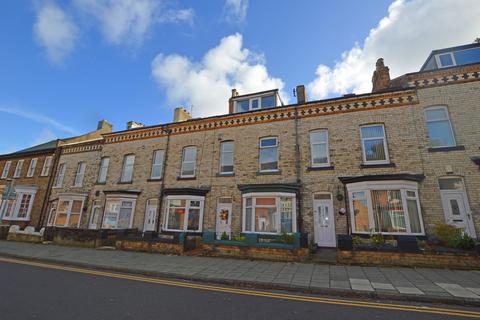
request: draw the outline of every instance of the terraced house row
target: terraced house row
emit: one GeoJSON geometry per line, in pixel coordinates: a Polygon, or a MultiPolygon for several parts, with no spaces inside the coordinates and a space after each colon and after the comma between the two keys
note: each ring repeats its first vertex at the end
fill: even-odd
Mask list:
{"type": "Polygon", "coordinates": [[[205,118],[193,118],[182,108],[176,109],[173,123],[147,126],[131,121],[126,130],[113,132],[107,122],[100,122],[98,130],[88,135],[49,143],[0,157],[1,183],[5,187],[13,177],[16,198],[2,201],[2,223],[93,229],[136,229],[164,233],[183,232],[197,234],[207,231],[215,232],[217,237],[253,233],[272,235],[297,232],[307,235],[309,243],[324,247],[336,247],[336,234],[368,234],[376,232],[392,235],[430,236],[436,222],[445,222],[461,227],[475,239],[480,225],[480,43],[432,51],[420,71],[391,79],[382,59],[378,60],[372,81],[373,92],[359,95],[349,94],[335,99],[308,101],[304,85],[296,88],[297,104],[283,105],[277,90],[242,94],[233,89],[231,98],[225,104],[226,114],[205,118]]]}

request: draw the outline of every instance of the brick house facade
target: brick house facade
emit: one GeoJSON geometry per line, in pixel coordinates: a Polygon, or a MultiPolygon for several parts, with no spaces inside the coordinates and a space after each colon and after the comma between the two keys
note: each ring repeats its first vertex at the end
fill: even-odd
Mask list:
{"type": "Polygon", "coordinates": [[[141,126],[123,131],[104,134],[103,139],[63,146],[58,163],[65,166],[64,183],[53,188],[49,203],[55,212],[49,221],[52,225],[75,226],[82,228],[136,228],[149,231],[198,233],[211,231],[228,236],[251,232],[274,234],[289,232],[307,233],[311,242],[323,246],[335,246],[335,234],[380,232],[393,235],[406,234],[431,237],[435,223],[447,221],[463,228],[474,238],[480,228],[480,172],[478,162],[480,136],[478,106],[480,99],[480,63],[427,69],[391,80],[384,73],[389,71],[380,61],[374,76],[374,92],[319,101],[307,101],[302,86],[296,91],[302,93],[297,104],[279,106],[276,90],[240,96],[235,89],[229,102],[229,114],[206,118],[192,119],[148,127],[141,126]]]}

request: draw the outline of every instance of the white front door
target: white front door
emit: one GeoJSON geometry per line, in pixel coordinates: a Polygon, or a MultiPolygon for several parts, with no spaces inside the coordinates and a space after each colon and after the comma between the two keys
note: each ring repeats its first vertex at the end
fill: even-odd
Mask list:
{"type": "MultiPolygon", "coordinates": [[[[313,204],[314,208],[313,212],[314,216],[314,234],[315,242],[318,246],[325,247],[336,247],[336,240],[334,219],[333,204],[331,198],[329,199],[314,199],[313,204]]],[[[317,195],[321,196],[325,197],[325,195],[317,195]]]]}
{"type": "Polygon", "coordinates": [[[217,239],[221,239],[223,233],[225,233],[230,240],[231,234],[231,222],[232,206],[231,202],[224,201],[220,200],[217,206],[216,229],[217,239]]]}
{"type": "Polygon", "coordinates": [[[101,213],[101,207],[95,201],[92,208],[92,210],[91,215],[89,223],[89,229],[97,229],[99,220],[101,213]]]}
{"type": "Polygon", "coordinates": [[[457,227],[462,229],[473,238],[476,238],[475,230],[473,224],[471,213],[465,192],[462,190],[459,191],[455,190],[456,191],[444,190],[446,191],[441,191],[441,195],[443,208],[446,222],[457,227]]]}
{"type": "Polygon", "coordinates": [[[147,205],[146,209],[144,227],[144,231],[155,231],[155,227],[157,211],[157,206],[153,205],[147,205]]]}

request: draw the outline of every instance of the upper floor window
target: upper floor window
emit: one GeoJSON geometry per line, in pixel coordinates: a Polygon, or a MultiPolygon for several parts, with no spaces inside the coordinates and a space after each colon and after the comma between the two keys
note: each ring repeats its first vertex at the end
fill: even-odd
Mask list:
{"type": "Polygon", "coordinates": [[[8,177],[8,175],[11,165],[11,161],[6,161],[2,172],[1,178],[4,179],[8,177]]]}
{"type": "Polygon", "coordinates": [[[362,139],[363,162],[366,164],[382,164],[389,163],[389,158],[384,126],[380,124],[373,125],[368,125],[360,127],[361,141],[362,139]]]}
{"type": "Polygon", "coordinates": [[[51,156],[47,156],[45,159],[41,174],[41,176],[48,176],[51,168],[52,164],[53,157],[51,156]]]}
{"type": "Polygon", "coordinates": [[[263,96],[259,97],[259,96],[254,97],[236,101],[236,112],[242,112],[252,110],[275,107],[276,105],[276,97],[273,93],[269,95],[263,96]]]}
{"type": "Polygon", "coordinates": [[[438,54],[435,57],[437,64],[439,68],[444,68],[452,66],[463,65],[480,62],[480,48],[476,48],[468,49],[449,52],[438,54]]]}
{"type": "Polygon", "coordinates": [[[152,165],[151,172],[151,179],[161,179],[162,177],[163,166],[164,158],[164,150],[155,150],[153,153],[152,165]]]}
{"type": "Polygon", "coordinates": [[[194,145],[189,147],[185,147],[183,150],[182,158],[181,173],[180,177],[195,177],[196,167],[196,157],[197,149],[194,145]]]}
{"type": "Polygon", "coordinates": [[[443,106],[435,107],[429,108],[425,110],[425,114],[430,144],[431,147],[447,147],[456,145],[451,124],[448,113],[447,108],[443,106]]]}
{"type": "Polygon", "coordinates": [[[260,139],[260,152],[259,156],[260,164],[260,171],[263,172],[274,171],[278,171],[278,139],[275,137],[269,137],[260,139]]]}
{"type": "Polygon", "coordinates": [[[130,182],[132,181],[134,165],[135,157],[135,155],[131,154],[130,155],[126,155],[124,156],[122,172],[120,182],[130,182]]]}
{"type": "Polygon", "coordinates": [[[105,183],[107,178],[109,163],[110,158],[109,157],[105,157],[101,159],[98,177],[97,182],[100,183],[105,183]]]}
{"type": "Polygon", "coordinates": [[[82,186],[85,174],[86,167],[86,163],[84,162],[79,162],[78,164],[74,182],[74,186],[76,187],[80,187],[82,186]]]}
{"type": "Polygon", "coordinates": [[[27,177],[33,177],[36,166],[38,159],[36,158],[32,158],[34,159],[31,159],[27,173],[27,177]]]}
{"type": "Polygon", "coordinates": [[[54,187],[62,187],[65,174],[66,169],[66,165],[67,164],[63,163],[59,165],[56,177],[54,183],[54,187]]]}
{"type": "Polygon", "coordinates": [[[317,131],[312,131],[310,134],[311,158],[311,167],[317,167],[328,166],[330,163],[329,157],[328,134],[328,130],[319,130],[317,131]]]}
{"type": "Polygon", "coordinates": [[[14,173],[13,177],[16,178],[20,177],[24,161],[25,160],[19,160],[17,163],[16,168],[14,172],[14,173]]]}
{"type": "Polygon", "coordinates": [[[233,141],[225,141],[220,144],[220,173],[222,174],[233,173],[234,171],[234,145],[233,141]]]}

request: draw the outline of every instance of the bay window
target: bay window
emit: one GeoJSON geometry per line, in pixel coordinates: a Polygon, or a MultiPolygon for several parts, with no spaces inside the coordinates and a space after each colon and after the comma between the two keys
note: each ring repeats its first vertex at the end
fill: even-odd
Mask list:
{"type": "Polygon", "coordinates": [[[376,124],[374,125],[367,125],[360,127],[360,132],[362,144],[362,150],[363,160],[364,164],[384,164],[389,163],[389,158],[384,126],[380,124],[376,124]]]}
{"type": "Polygon", "coordinates": [[[69,195],[67,196],[61,196],[59,197],[55,220],[55,226],[59,227],[63,227],[78,228],[80,224],[81,217],[83,210],[85,199],[86,197],[82,195],[74,196],[69,195]]]}
{"type": "Polygon", "coordinates": [[[177,231],[200,232],[202,231],[204,202],[204,197],[200,196],[192,196],[188,195],[184,196],[180,195],[171,196],[167,196],[167,201],[164,225],[164,230],[171,231],[177,231]]]}
{"type": "Polygon", "coordinates": [[[260,163],[260,172],[267,172],[278,171],[278,139],[275,137],[268,137],[260,139],[259,161],[260,163]]]}
{"type": "Polygon", "coordinates": [[[418,187],[416,182],[408,181],[375,181],[373,182],[362,182],[347,184],[347,189],[349,194],[352,231],[355,233],[368,233],[372,232],[390,234],[424,234],[418,195],[418,187]]]}
{"type": "Polygon", "coordinates": [[[10,220],[26,221],[30,220],[30,215],[32,208],[37,188],[33,187],[25,186],[16,186],[15,189],[16,197],[13,199],[4,200],[0,209],[0,214],[2,211],[5,215],[1,219],[10,220]]]}
{"type": "Polygon", "coordinates": [[[456,145],[451,124],[449,117],[447,108],[443,106],[437,107],[432,107],[425,110],[425,114],[428,133],[429,140],[431,148],[446,147],[451,147],[456,145]]]}
{"type": "Polygon", "coordinates": [[[287,193],[251,193],[243,195],[243,226],[242,231],[248,233],[260,233],[275,234],[296,232],[296,213],[295,194],[287,193]]]}
{"type": "Polygon", "coordinates": [[[102,228],[111,229],[127,229],[132,227],[135,206],[136,202],[136,198],[125,198],[107,198],[105,208],[105,212],[103,221],[102,228]]]}

